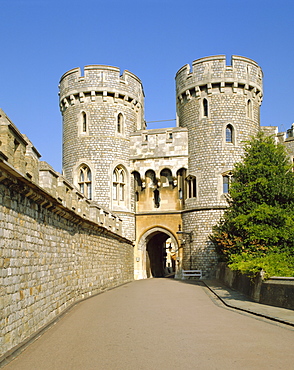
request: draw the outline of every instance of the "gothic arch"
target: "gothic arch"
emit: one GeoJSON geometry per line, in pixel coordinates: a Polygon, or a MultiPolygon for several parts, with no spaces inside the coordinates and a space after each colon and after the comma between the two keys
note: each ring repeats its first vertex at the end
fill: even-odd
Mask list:
{"type": "Polygon", "coordinates": [[[160,178],[161,186],[168,186],[173,185],[173,178],[171,169],[170,169],[166,167],[160,171],[160,178]]]}
{"type": "Polygon", "coordinates": [[[130,190],[130,175],[128,170],[125,165],[120,162],[115,161],[110,168],[109,178],[110,178],[110,192],[111,206],[112,210],[125,210],[129,209],[130,205],[130,196],[129,198],[130,190]]]}
{"type": "Polygon", "coordinates": [[[123,113],[122,112],[118,112],[116,115],[116,133],[119,135],[124,135],[125,129],[125,117],[123,113]]]}
{"type": "Polygon", "coordinates": [[[145,173],[145,181],[146,185],[148,184],[150,186],[156,186],[157,184],[157,180],[155,171],[152,169],[148,169],[145,173]]]}
{"type": "Polygon", "coordinates": [[[235,145],[236,143],[236,130],[235,126],[231,123],[226,123],[223,128],[224,132],[223,136],[225,144],[231,144],[235,145]]]}
{"type": "MultiPolygon", "coordinates": [[[[159,261],[152,261],[150,254],[150,247],[153,247],[154,251],[154,245],[158,246],[158,257],[162,249],[164,244],[166,240],[171,239],[171,242],[174,246],[177,256],[179,249],[179,245],[177,240],[173,233],[169,230],[163,227],[155,226],[144,232],[139,239],[138,244],[138,251],[140,251],[142,256],[141,273],[141,278],[147,278],[152,276],[157,277],[164,277],[164,272],[158,274],[158,263],[155,263],[159,261]],[[157,276],[153,274],[157,266],[157,276]],[[149,255],[148,252],[148,247],[149,249],[149,255]]],[[[152,257],[154,260],[154,252],[152,257]]]]}
{"type": "Polygon", "coordinates": [[[95,177],[94,166],[87,160],[83,160],[82,158],[82,160],[78,162],[75,166],[73,170],[73,182],[80,192],[85,195],[88,199],[93,200],[94,200],[95,196],[95,183],[94,181],[95,177]]]}

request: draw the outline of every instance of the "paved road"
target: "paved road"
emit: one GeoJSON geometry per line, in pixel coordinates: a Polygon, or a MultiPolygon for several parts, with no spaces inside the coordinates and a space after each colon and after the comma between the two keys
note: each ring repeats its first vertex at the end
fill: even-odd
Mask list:
{"type": "Polygon", "coordinates": [[[227,308],[216,301],[206,287],[169,279],[150,279],[133,282],[84,301],[73,308],[58,322],[33,343],[20,355],[6,366],[4,370],[74,370],[78,369],[87,370],[102,369],[129,370],[202,369],[206,370],[215,369],[273,369],[294,370],[294,328],[281,325],[227,308]]]}

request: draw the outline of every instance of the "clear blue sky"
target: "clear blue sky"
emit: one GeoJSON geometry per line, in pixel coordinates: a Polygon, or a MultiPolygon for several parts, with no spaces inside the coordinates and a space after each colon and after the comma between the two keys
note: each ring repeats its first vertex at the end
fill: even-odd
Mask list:
{"type": "MultiPolygon", "coordinates": [[[[279,126],[280,131],[286,131],[294,121],[294,1],[252,0],[145,0],[130,1],[124,0],[0,0],[0,30],[1,44],[0,63],[1,69],[0,106],[22,132],[28,136],[42,155],[42,159],[52,165],[57,171],[61,171],[62,125],[58,102],[58,82],[63,73],[70,69],[91,64],[106,64],[129,70],[141,79],[145,93],[145,121],[175,119],[175,74],[182,66],[199,58],[211,55],[225,54],[230,62],[231,55],[241,55],[253,59],[262,67],[264,74],[264,99],[261,111],[261,125],[279,126]]],[[[148,128],[171,126],[173,122],[159,126],[152,123],[148,128]]]]}

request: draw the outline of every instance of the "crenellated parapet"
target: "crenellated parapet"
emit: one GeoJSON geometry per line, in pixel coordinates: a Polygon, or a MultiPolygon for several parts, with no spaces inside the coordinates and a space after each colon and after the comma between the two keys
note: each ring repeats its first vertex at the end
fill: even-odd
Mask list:
{"type": "Polygon", "coordinates": [[[33,200],[38,204],[67,219],[80,223],[86,222],[104,228],[101,230],[108,230],[118,235],[122,235],[122,221],[118,216],[100,207],[94,202],[91,201],[83,194],[63,176],[52,168],[48,163],[39,160],[40,155],[29,139],[25,135],[21,134],[17,128],[2,110],[0,110],[0,181],[23,196],[33,200]]]}
{"type": "Polygon", "coordinates": [[[192,64],[192,70],[189,64],[182,67],[176,74],[176,90],[177,100],[180,104],[185,100],[189,100],[193,98],[200,98],[203,90],[209,95],[218,93],[222,93],[230,91],[233,93],[241,93],[257,100],[261,104],[263,95],[262,80],[263,74],[261,69],[256,62],[248,58],[237,56],[232,56],[231,65],[226,65],[226,56],[221,55],[217,56],[212,56],[195,60],[192,64]]]}
{"type": "Polygon", "coordinates": [[[0,109],[0,153],[2,158],[6,161],[18,171],[23,174],[26,178],[34,182],[38,182],[39,177],[39,171],[38,169],[40,154],[30,141],[25,135],[21,134],[17,127],[16,127],[2,109],[0,109]]]}
{"type": "Polygon", "coordinates": [[[136,112],[144,108],[144,94],[142,84],[139,78],[127,70],[120,74],[120,69],[116,67],[99,65],[90,65],[84,67],[84,75],[81,74],[81,68],[75,68],[65,73],[61,78],[59,88],[60,86],[60,108],[62,112],[70,106],[77,104],[88,102],[94,102],[100,99],[103,103],[111,100],[115,103],[121,103],[125,105],[130,105],[136,112]]]}
{"type": "Polygon", "coordinates": [[[48,163],[41,161],[40,164],[40,187],[52,195],[58,202],[71,211],[76,213],[85,219],[90,220],[103,227],[116,233],[121,234],[122,230],[122,223],[119,217],[100,207],[96,203],[89,200],[63,176],[52,168],[48,163]]]}

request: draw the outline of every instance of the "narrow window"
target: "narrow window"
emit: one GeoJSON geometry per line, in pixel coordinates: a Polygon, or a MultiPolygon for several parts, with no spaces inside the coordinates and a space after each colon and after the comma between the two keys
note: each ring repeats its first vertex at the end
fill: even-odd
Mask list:
{"type": "Polygon", "coordinates": [[[117,200],[117,196],[118,180],[118,176],[116,168],[113,173],[113,200],[117,200]]]}
{"type": "Polygon", "coordinates": [[[83,112],[82,115],[82,130],[83,132],[87,132],[87,117],[85,112],[83,112]]]}
{"type": "Polygon", "coordinates": [[[208,102],[206,98],[204,98],[203,101],[203,115],[204,117],[208,117],[208,102]]]}
{"type": "Polygon", "coordinates": [[[86,196],[87,198],[91,200],[92,198],[92,176],[91,171],[89,167],[85,165],[83,165],[80,167],[79,174],[79,182],[78,180],[79,188],[80,192],[86,196]]]}
{"type": "Polygon", "coordinates": [[[122,133],[123,127],[123,115],[120,113],[117,117],[117,131],[118,133],[122,133]]]}
{"type": "Polygon", "coordinates": [[[196,197],[196,178],[193,178],[192,181],[192,186],[193,190],[192,195],[194,197],[196,197]]]}
{"type": "Polygon", "coordinates": [[[86,184],[87,188],[87,195],[89,199],[92,199],[92,177],[91,172],[89,169],[87,172],[87,180],[86,184]]]}
{"type": "Polygon", "coordinates": [[[182,201],[185,197],[186,190],[185,192],[186,187],[186,183],[185,178],[186,170],[182,168],[177,171],[177,182],[179,190],[178,193],[180,201],[181,199],[182,201]]]}
{"type": "Polygon", "coordinates": [[[80,171],[80,182],[82,182],[83,184],[84,180],[84,172],[82,168],[80,171]]]}
{"type": "Polygon", "coordinates": [[[192,185],[191,180],[188,180],[188,198],[192,198],[192,185]]]}
{"type": "Polygon", "coordinates": [[[229,192],[229,176],[223,176],[223,193],[226,194],[229,192]]]}
{"type": "Polygon", "coordinates": [[[160,194],[158,189],[155,189],[153,193],[154,193],[154,204],[155,208],[159,208],[160,204],[160,198],[159,194],[160,194]]]}
{"type": "Polygon", "coordinates": [[[120,201],[124,201],[124,188],[125,184],[124,179],[124,174],[122,171],[120,172],[119,181],[120,196],[119,199],[120,201]]]}
{"type": "Polygon", "coordinates": [[[249,99],[247,102],[247,117],[251,119],[252,117],[252,101],[249,99]]]}
{"type": "Polygon", "coordinates": [[[188,198],[196,198],[197,196],[197,181],[195,176],[193,176],[189,175],[186,180],[187,180],[188,188],[188,198]]]}
{"type": "Polygon", "coordinates": [[[124,201],[124,184],[120,184],[120,196],[119,200],[122,201],[124,201]]]}
{"type": "Polygon", "coordinates": [[[115,183],[113,183],[113,200],[117,200],[117,184],[115,183]]]}
{"type": "Polygon", "coordinates": [[[228,143],[232,143],[233,141],[233,127],[231,125],[227,125],[226,128],[226,142],[228,143]]]}

